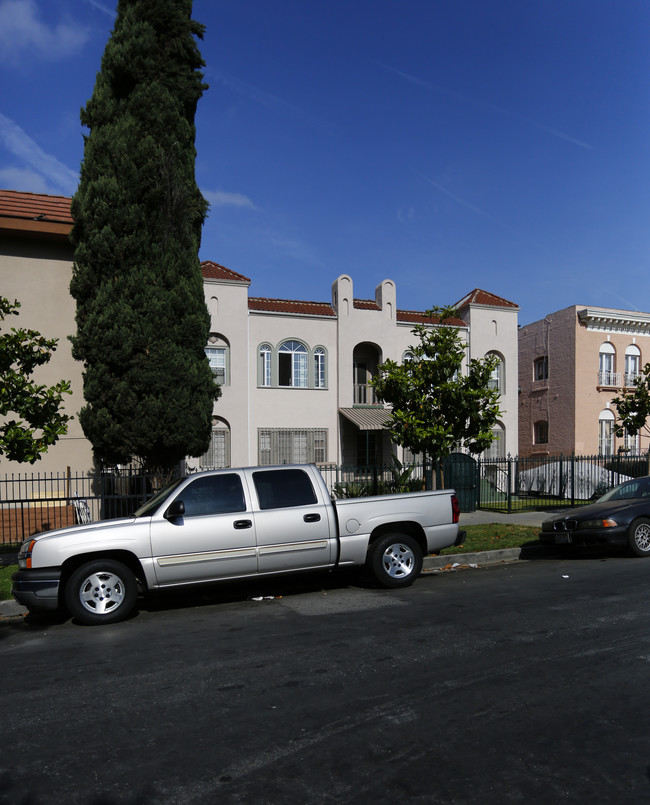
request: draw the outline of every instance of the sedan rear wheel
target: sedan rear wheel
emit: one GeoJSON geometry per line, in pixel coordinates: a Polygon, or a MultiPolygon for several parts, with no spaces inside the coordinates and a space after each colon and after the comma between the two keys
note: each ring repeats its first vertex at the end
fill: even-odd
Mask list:
{"type": "Polygon", "coordinates": [[[641,517],[633,521],[629,528],[628,537],[630,547],[633,553],[638,557],[650,557],[650,518],[641,517]]]}

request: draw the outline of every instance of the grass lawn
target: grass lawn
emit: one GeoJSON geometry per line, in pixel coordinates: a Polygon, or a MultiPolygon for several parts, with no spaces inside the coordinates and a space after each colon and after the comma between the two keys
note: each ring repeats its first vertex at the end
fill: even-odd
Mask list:
{"type": "Polygon", "coordinates": [[[10,599],[11,577],[13,573],[18,570],[17,564],[4,567],[0,567],[0,600],[10,599]]]}
{"type": "Polygon", "coordinates": [[[442,550],[440,555],[477,552],[481,551],[519,547],[526,545],[538,544],[537,535],[540,529],[536,527],[511,524],[479,524],[465,526],[466,538],[462,546],[455,546],[442,550]]]}

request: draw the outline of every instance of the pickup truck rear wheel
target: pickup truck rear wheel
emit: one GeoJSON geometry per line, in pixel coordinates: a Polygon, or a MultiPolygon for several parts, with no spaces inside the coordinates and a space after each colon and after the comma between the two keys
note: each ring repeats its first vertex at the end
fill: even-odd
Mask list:
{"type": "Polygon", "coordinates": [[[372,545],[367,564],[375,578],[382,586],[393,588],[409,586],[419,576],[422,567],[423,557],[421,549],[415,538],[404,534],[394,533],[383,536],[372,545]]]}
{"type": "Polygon", "coordinates": [[[120,621],[126,618],[134,609],[137,597],[137,581],[131,570],[120,562],[108,559],[91,561],[81,566],[72,573],[65,586],[65,603],[72,616],[82,623],[88,625],[106,624],[120,621]]]}

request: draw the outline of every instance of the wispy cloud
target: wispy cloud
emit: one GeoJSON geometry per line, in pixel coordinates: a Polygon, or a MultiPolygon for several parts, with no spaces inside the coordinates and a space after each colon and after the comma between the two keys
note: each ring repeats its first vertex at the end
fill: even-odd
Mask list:
{"type": "Polygon", "coordinates": [[[494,220],[491,216],[479,207],[458,196],[443,186],[423,174],[422,178],[442,193],[460,205],[468,209],[478,215],[489,219],[494,220]]]}
{"type": "MultiPolygon", "coordinates": [[[[68,195],[74,192],[78,183],[78,174],[55,157],[47,153],[17,124],[11,119],[0,113],[0,144],[23,164],[19,167],[10,166],[3,169],[3,173],[8,176],[7,171],[14,171],[14,177],[20,177],[23,182],[33,176],[35,185],[39,185],[38,192],[42,192],[42,186],[35,177],[39,177],[41,183],[46,183],[49,192],[53,192],[68,195]]],[[[21,187],[25,190],[33,188],[21,187]]]]}
{"type": "Polygon", "coordinates": [[[502,229],[511,233],[519,239],[531,244],[540,251],[545,252],[547,251],[541,244],[532,239],[528,235],[524,235],[516,229],[508,224],[494,217],[478,206],[457,195],[442,185],[423,174],[420,174],[421,177],[440,192],[461,206],[469,210],[476,215],[491,221],[502,229]]]}
{"type": "Polygon", "coordinates": [[[0,0],[0,60],[10,62],[22,57],[28,49],[31,60],[35,56],[50,61],[54,61],[68,57],[70,53],[78,51],[88,39],[89,31],[77,24],[70,22],[49,26],[39,18],[38,8],[35,0],[0,0]]]}
{"type": "Polygon", "coordinates": [[[491,103],[475,99],[457,92],[416,77],[378,61],[372,60],[381,67],[394,73],[410,83],[428,90],[452,97],[476,107],[481,107],[506,116],[517,119],[527,124],[574,145],[587,150],[594,150],[594,146],[584,141],[570,135],[558,129],[531,119],[519,113],[512,111],[491,103]]]}
{"type": "Polygon", "coordinates": [[[219,69],[209,68],[206,72],[206,78],[210,81],[216,81],[240,96],[247,98],[256,104],[272,111],[286,112],[308,124],[332,136],[339,136],[340,128],[334,124],[315,117],[300,107],[295,105],[281,97],[236,78],[219,69]]]}
{"type": "Polygon", "coordinates": [[[97,0],[83,0],[88,4],[96,8],[111,17],[116,19],[117,15],[115,10],[107,7],[107,6],[97,0]]]}
{"type": "Polygon", "coordinates": [[[240,193],[230,193],[222,191],[212,191],[202,190],[202,193],[212,206],[225,206],[245,208],[249,209],[256,210],[257,208],[250,198],[240,193]]]}

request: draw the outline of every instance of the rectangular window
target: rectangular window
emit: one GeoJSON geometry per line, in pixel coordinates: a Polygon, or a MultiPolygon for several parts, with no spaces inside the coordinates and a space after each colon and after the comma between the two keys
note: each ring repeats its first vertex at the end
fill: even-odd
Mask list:
{"type": "Polygon", "coordinates": [[[226,348],[218,347],[207,347],[205,351],[216,382],[221,385],[225,385],[227,381],[227,374],[226,369],[227,365],[226,356],[226,348]]]}
{"type": "Polygon", "coordinates": [[[539,421],[534,424],[534,444],[548,444],[548,421],[539,421]]]}
{"type": "Polygon", "coordinates": [[[539,358],[534,361],[534,380],[537,381],[548,379],[549,373],[548,356],[544,356],[539,358]]]}
{"type": "Polygon", "coordinates": [[[258,429],[258,460],[260,465],[265,466],[276,464],[315,463],[325,463],[327,459],[327,429],[258,429]]]}

